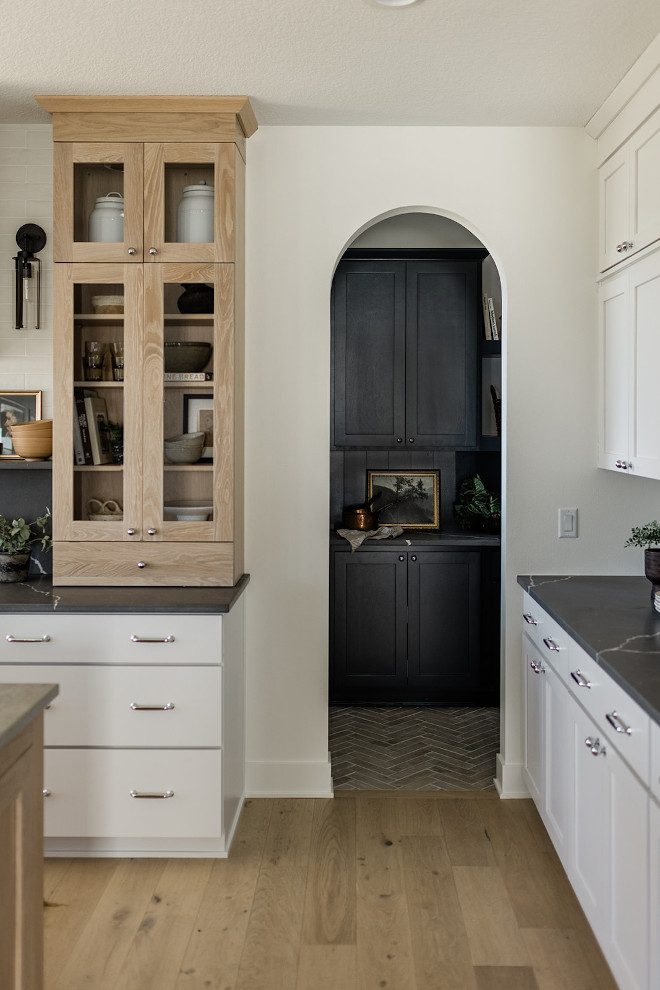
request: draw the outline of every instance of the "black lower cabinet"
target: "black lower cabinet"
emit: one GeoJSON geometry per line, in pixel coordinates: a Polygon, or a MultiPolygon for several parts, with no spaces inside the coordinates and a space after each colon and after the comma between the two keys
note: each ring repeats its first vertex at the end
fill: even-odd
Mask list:
{"type": "Polygon", "coordinates": [[[448,548],[436,549],[410,547],[404,550],[358,550],[355,554],[341,548],[333,549],[331,565],[331,652],[330,703],[335,704],[498,704],[499,660],[499,551],[448,548]],[[495,595],[495,605],[487,600],[495,595]]]}

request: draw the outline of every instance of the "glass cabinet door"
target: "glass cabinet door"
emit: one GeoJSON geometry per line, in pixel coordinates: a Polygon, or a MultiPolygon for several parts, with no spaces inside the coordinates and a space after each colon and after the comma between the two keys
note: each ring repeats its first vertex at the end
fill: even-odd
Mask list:
{"type": "Polygon", "coordinates": [[[144,145],[145,216],[144,227],[145,260],[153,262],[230,262],[235,258],[235,217],[234,212],[237,150],[234,144],[165,143],[144,145]]]}
{"type": "Polygon", "coordinates": [[[142,267],[128,265],[76,264],[69,266],[55,266],[55,288],[61,320],[55,332],[54,373],[58,387],[54,413],[54,538],[66,541],[140,540],[141,514],[142,407],[140,397],[142,365],[141,357],[142,267]]]}
{"type": "Polygon", "coordinates": [[[127,143],[57,143],[55,144],[54,261],[103,262],[143,262],[143,145],[127,143]]]}
{"type": "Polygon", "coordinates": [[[233,265],[193,265],[171,264],[148,266],[145,270],[145,325],[143,383],[144,408],[143,435],[143,527],[146,539],[200,542],[208,541],[229,542],[233,539],[234,403],[233,389],[234,355],[233,307],[234,303],[233,265]]]}

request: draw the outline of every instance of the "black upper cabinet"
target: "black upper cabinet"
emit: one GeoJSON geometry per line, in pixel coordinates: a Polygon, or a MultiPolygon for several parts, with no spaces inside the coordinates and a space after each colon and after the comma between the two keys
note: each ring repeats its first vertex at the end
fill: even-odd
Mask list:
{"type": "Polygon", "coordinates": [[[402,261],[386,259],[341,261],[333,282],[334,395],[333,440],[334,446],[375,447],[421,446],[425,447],[468,448],[477,446],[477,373],[480,260],[402,261]]]}

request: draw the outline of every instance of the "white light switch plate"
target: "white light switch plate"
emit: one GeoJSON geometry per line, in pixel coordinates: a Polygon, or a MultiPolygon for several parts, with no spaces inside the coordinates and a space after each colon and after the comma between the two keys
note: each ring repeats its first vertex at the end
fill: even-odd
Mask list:
{"type": "Polygon", "coordinates": [[[578,512],[577,508],[559,508],[558,533],[559,538],[577,538],[577,528],[578,512]]]}

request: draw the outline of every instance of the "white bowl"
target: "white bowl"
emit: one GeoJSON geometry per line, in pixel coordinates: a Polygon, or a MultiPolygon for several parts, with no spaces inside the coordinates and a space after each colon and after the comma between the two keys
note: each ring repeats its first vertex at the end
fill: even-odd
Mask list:
{"type": "Polygon", "coordinates": [[[164,452],[165,460],[171,463],[188,464],[194,463],[201,458],[203,449],[203,443],[195,446],[189,445],[177,445],[171,446],[165,445],[164,452]]]}
{"type": "Polygon", "coordinates": [[[165,504],[164,511],[166,517],[175,517],[177,521],[206,521],[213,510],[212,504],[207,502],[195,500],[182,500],[174,504],[165,504]]]}
{"type": "Polygon", "coordinates": [[[204,432],[194,432],[165,438],[164,442],[165,446],[195,446],[203,443],[205,435],[204,432]]]}

